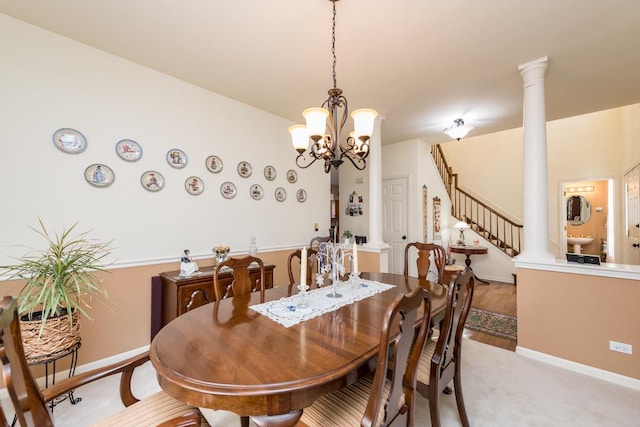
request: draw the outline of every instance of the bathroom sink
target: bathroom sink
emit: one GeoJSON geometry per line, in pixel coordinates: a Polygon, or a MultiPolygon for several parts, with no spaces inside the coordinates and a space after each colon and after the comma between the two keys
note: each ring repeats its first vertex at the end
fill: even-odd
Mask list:
{"type": "Polygon", "coordinates": [[[574,245],[585,245],[590,243],[594,240],[593,237],[568,237],[567,240],[568,243],[574,245]]]}
{"type": "Polygon", "coordinates": [[[581,247],[590,243],[594,240],[593,237],[567,237],[567,242],[572,245],[573,245],[574,249],[574,253],[579,254],[581,253],[581,247]]]}

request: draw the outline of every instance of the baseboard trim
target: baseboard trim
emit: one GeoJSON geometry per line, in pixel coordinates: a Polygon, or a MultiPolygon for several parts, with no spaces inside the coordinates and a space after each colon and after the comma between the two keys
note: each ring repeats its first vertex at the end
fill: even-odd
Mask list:
{"type": "Polygon", "coordinates": [[[630,377],[582,364],[519,346],[516,347],[517,354],[545,363],[606,381],[640,391],[640,380],[635,378],[630,377]]]}
{"type": "MultiPolygon", "coordinates": [[[[146,345],[135,349],[131,350],[121,353],[76,367],[76,373],[83,373],[88,371],[106,366],[110,364],[118,362],[137,355],[149,350],[150,345],[146,345]]],[[[68,376],[68,370],[61,373],[66,377],[68,376]]]]}

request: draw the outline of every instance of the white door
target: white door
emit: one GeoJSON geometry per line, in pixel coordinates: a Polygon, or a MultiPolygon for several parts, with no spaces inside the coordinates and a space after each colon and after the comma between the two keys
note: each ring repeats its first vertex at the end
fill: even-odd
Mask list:
{"type": "Polygon", "coordinates": [[[408,208],[407,177],[401,178],[385,179],[382,183],[383,240],[391,245],[390,256],[390,272],[395,273],[402,274],[404,265],[403,263],[404,251],[407,241],[408,227],[408,208]]]}
{"type": "Polygon", "coordinates": [[[626,211],[624,244],[625,264],[640,265],[640,165],[639,165],[625,175],[626,211]]]}

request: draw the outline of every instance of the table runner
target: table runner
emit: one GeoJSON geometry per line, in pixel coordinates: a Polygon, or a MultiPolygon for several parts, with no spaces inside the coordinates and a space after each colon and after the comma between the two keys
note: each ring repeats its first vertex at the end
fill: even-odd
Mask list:
{"type": "Polygon", "coordinates": [[[365,279],[357,279],[354,285],[349,281],[339,283],[336,287],[336,292],[343,296],[339,298],[333,298],[326,296],[333,291],[332,285],[320,288],[307,292],[306,297],[307,307],[303,308],[297,307],[303,297],[299,294],[277,300],[251,306],[251,309],[288,328],[301,322],[335,310],[339,308],[382,292],[395,286],[365,279]]]}

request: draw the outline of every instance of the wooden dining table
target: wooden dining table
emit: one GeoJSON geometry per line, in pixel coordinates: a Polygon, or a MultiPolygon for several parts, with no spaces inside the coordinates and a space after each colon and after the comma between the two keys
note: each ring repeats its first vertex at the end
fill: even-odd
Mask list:
{"type": "Polygon", "coordinates": [[[254,416],[275,426],[294,426],[305,407],[310,406],[318,397],[352,383],[360,376],[373,370],[379,345],[383,314],[398,293],[405,293],[420,285],[430,292],[432,318],[445,313],[446,289],[441,285],[416,278],[387,273],[361,273],[361,278],[395,285],[390,289],[302,322],[288,328],[251,309],[251,305],[287,297],[288,285],[210,303],[183,314],[162,328],[151,343],[150,358],[156,370],[160,386],[171,396],[193,406],[227,410],[242,416],[254,416]]]}

